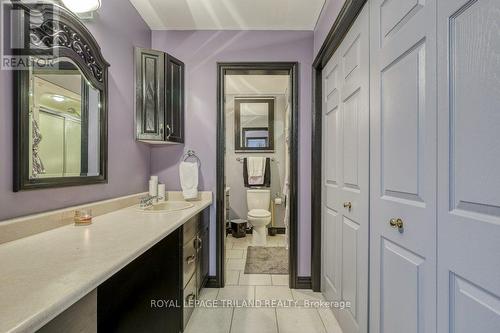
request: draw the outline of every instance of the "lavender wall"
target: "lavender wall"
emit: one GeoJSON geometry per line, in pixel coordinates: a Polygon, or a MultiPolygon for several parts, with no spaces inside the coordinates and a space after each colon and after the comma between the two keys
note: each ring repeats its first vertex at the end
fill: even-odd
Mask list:
{"type": "Polygon", "coordinates": [[[346,0],[328,0],[328,1],[323,10],[317,23],[316,27],[314,31],[314,56],[316,56],[324,41],[333,24],[339,13],[342,7],[346,0]]]}
{"type": "Polygon", "coordinates": [[[13,126],[12,73],[0,70],[0,220],[23,215],[60,208],[82,203],[135,193],[146,190],[146,181],[149,175],[150,163],[150,147],[136,143],[134,139],[134,130],[133,46],[151,47],[151,32],[129,1],[117,0],[106,0],[98,13],[98,17],[87,25],[101,46],[104,57],[111,65],[109,75],[109,183],[105,185],[96,185],[16,193],[12,192],[12,130],[13,126]]]}
{"type": "MultiPolygon", "coordinates": [[[[200,188],[216,192],[216,106],[217,62],[242,61],[298,61],[300,65],[299,80],[300,84],[299,137],[299,243],[299,276],[310,276],[310,201],[311,121],[311,73],[313,42],[313,33],[297,31],[152,31],[152,48],[168,52],[184,61],[186,65],[186,141],[185,148],[194,149],[202,161],[200,188]]],[[[180,189],[177,165],[183,154],[183,146],[172,147],[153,148],[151,158],[151,173],[159,175],[162,180],[166,181],[168,189],[180,189]]],[[[212,206],[212,215],[211,228],[215,231],[215,212],[212,206]]],[[[215,243],[215,232],[211,233],[211,244],[215,243]]],[[[211,246],[211,258],[215,258],[215,248],[211,246]]],[[[214,260],[211,260],[211,272],[214,272],[214,260]]]]}

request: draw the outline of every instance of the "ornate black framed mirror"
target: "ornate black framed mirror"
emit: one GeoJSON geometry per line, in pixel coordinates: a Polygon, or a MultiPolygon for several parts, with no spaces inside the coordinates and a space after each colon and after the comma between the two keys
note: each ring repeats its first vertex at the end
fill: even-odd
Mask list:
{"type": "Polygon", "coordinates": [[[17,11],[17,23],[10,26],[17,27],[18,31],[14,31],[17,41],[22,40],[22,47],[13,50],[16,57],[24,61],[25,66],[14,73],[14,191],[103,183],[107,183],[107,110],[108,106],[107,75],[109,64],[104,60],[97,42],[88,30],[74,14],[63,7],[53,3],[29,3],[21,1],[13,1],[13,10],[17,11]]]}
{"type": "Polygon", "coordinates": [[[235,129],[235,152],[274,152],[274,111],[275,99],[272,97],[238,97],[234,99],[235,129]]]}

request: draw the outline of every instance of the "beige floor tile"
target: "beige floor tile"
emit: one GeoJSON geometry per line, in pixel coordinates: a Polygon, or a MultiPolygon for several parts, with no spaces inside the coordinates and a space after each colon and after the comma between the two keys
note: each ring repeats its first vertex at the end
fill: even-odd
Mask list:
{"type": "Polygon", "coordinates": [[[238,270],[226,270],[225,283],[227,285],[238,285],[240,275],[240,271],[238,270]]]}
{"type": "Polygon", "coordinates": [[[268,245],[273,246],[284,246],[285,244],[285,240],[283,238],[279,238],[276,236],[274,237],[268,237],[267,242],[268,245]]]}
{"type": "Polygon", "coordinates": [[[340,326],[331,309],[327,308],[320,308],[319,307],[318,312],[321,318],[326,329],[327,333],[342,333],[342,328],[341,330],[340,326]]]}
{"type": "Polygon", "coordinates": [[[186,328],[185,333],[229,333],[232,319],[233,309],[231,308],[197,308],[193,313],[190,319],[186,328]]]}
{"type": "Polygon", "coordinates": [[[253,300],[255,296],[255,286],[227,286],[220,289],[218,295],[217,300],[253,300]]]}
{"type": "Polygon", "coordinates": [[[200,293],[199,295],[199,299],[202,300],[216,300],[219,290],[218,288],[203,288],[200,293]]]}
{"type": "Polygon", "coordinates": [[[231,328],[231,333],[252,333],[256,332],[263,333],[278,333],[275,309],[269,308],[235,308],[231,328]]]}
{"type": "Polygon", "coordinates": [[[288,287],[282,286],[256,286],[256,299],[261,300],[275,300],[280,301],[289,300],[293,300],[293,297],[291,291],[288,287]]]}
{"type": "Polygon", "coordinates": [[[233,245],[232,249],[246,249],[250,244],[246,242],[234,242],[233,245]]]}
{"type": "Polygon", "coordinates": [[[306,289],[294,289],[293,288],[292,293],[294,300],[299,301],[300,306],[304,305],[304,301],[317,301],[324,300],[324,296],[319,292],[313,292],[312,290],[306,289]]]}
{"type": "Polygon", "coordinates": [[[235,259],[244,259],[243,255],[245,250],[241,249],[231,249],[227,251],[226,252],[226,258],[235,259]]]}
{"type": "Polygon", "coordinates": [[[243,271],[240,275],[239,280],[239,285],[255,285],[264,286],[268,286],[272,285],[271,276],[267,274],[243,274],[243,271]]]}
{"type": "Polygon", "coordinates": [[[243,270],[245,269],[245,265],[246,259],[228,259],[226,265],[226,269],[229,270],[243,270]]]}
{"type": "Polygon", "coordinates": [[[316,333],[326,333],[325,328],[316,309],[296,308],[276,308],[279,332],[282,333],[303,333],[307,332],[316,333]]]}
{"type": "Polygon", "coordinates": [[[279,286],[289,286],[289,275],[271,275],[272,281],[272,285],[279,286]]]}
{"type": "Polygon", "coordinates": [[[235,243],[247,243],[249,239],[250,239],[252,238],[247,235],[245,237],[237,238],[231,237],[232,242],[235,243]]]}

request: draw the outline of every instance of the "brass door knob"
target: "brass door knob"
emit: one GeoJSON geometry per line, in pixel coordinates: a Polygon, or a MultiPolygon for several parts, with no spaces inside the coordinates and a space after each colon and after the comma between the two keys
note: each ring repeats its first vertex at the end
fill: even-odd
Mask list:
{"type": "Polygon", "coordinates": [[[402,219],[400,218],[393,218],[391,219],[390,219],[389,223],[391,227],[396,228],[401,232],[402,231],[404,227],[404,223],[402,219]]]}
{"type": "Polygon", "coordinates": [[[345,202],[343,205],[343,207],[348,209],[350,211],[352,207],[352,203],[350,202],[345,202]]]}

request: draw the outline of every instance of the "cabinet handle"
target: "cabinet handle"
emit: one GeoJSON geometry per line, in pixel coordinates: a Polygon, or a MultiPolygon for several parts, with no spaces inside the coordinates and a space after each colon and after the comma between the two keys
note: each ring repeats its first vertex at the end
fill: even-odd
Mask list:
{"type": "Polygon", "coordinates": [[[195,247],[195,248],[197,251],[201,249],[202,247],[202,243],[203,243],[201,238],[198,236],[197,236],[194,241],[195,247]]]}
{"type": "Polygon", "coordinates": [[[186,258],[186,260],[187,264],[191,264],[195,262],[196,260],[196,256],[194,255],[192,255],[186,258]]]}
{"type": "Polygon", "coordinates": [[[352,203],[350,202],[345,202],[343,205],[343,207],[348,209],[350,211],[352,207],[352,203]]]}
{"type": "Polygon", "coordinates": [[[167,131],[166,140],[170,140],[169,139],[172,133],[172,130],[169,124],[166,125],[166,130],[169,130],[167,131]]]}
{"type": "Polygon", "coordinates": [[[400,218],[394,218],[390,219],[389,223],[391,227],[396,228],[401,232],[403,232],[404,228],[404,221],[400,218]]]}
{"type": "Polygon", "coordinates": [[[195,299],[196,299],[196,295],[193,293],[191,293],[185,297],[188,308],[189,307],[191,307],[194,305],[192,304],[195,299]]]}

